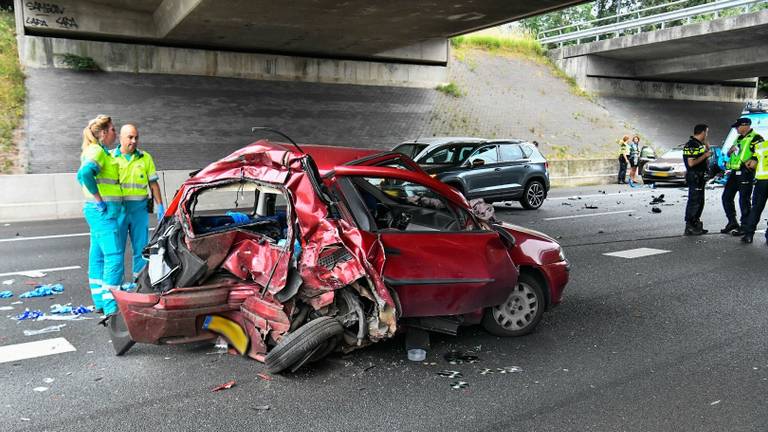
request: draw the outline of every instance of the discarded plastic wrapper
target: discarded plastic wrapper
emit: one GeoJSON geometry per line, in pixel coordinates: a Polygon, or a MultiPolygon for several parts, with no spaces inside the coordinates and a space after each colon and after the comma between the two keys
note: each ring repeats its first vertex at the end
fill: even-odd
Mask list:
{"type": "Polygon", "coordinates": [[[229,389],[236,385],[236,381],[232,380],[228,382],[218,386],[211,390],[213,392],[217,392],[225,389],[229,389]]]}
{"type": "Polygon", "coordinates": [[[0,306],[0,311],[5,311],[14,310],[14,307],[12,306],[0,306]]]}
{"type": "Polygon", "coordinates": [[[438,376],[455,379],[458,378],[462,378],[463,376],[462,372],[451,370],[444,370],[436,373],[438,376]]]}
{"type": "Polygon", "coordinates": [[[45,297],[61,293],[65,290],[62,284],[48,284],[46,285],[41,285],[37,286],[34,290],[23,293],[18,297],[22,298],[45,297]]]}
{"type": "Polygon", "coordinates": [[[11,291],[5,290],[7,291],[0,291],[0,298],[9,298],[13,297],[13,292],[11,291]]]}
{"type": "Polygon", "coordinates": [[[67,324],[61,324],[57,325],[50,326],[39,330],[24,330],[24,336],[32,336],[60,331],[67,324]]]}
{"type": "Polygon", "coordinates": [[[45,315],[42,311],[38,310],[32,310],[26,309],[24,312],[18,315],[13,319],[15,319],[19,321],[26,320],[36,320],[41,317],[45,315]]]}
{"type": "Polygon", "coordinates": [[[470,353],[466,352],[452,351],[445,354],[444,358],[451,364],[475,363],[479,361],[478,357],[470,353]]]}
{"type": "Polygon", "coordinates": [[[40,271],[29,271],[25,272],[21,272],[17,274],[27,277],[34,278],[39,278],[44,277],[47,275],[46,274],[40,271]]]}
{"type": "Polygon", "coordinates": [[[4,285],[11,285],[16,281],[12,279],[8,279],[10,280],[5,280],[1,283],[4,285]]]}
{"type": "Polygon", "coordinates": [[[454,389],[463,389],[468,387],[469,383],[464,381],[456,381],[452,383],[451,384],[451,388],[454,389]]]}

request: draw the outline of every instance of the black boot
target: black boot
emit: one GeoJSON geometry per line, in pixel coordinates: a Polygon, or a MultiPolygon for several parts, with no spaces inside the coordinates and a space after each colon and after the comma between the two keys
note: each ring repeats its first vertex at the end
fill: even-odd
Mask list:
{"type": "Polygon", "coordinates": [[[744,227],[740,227],[735,230],[732,231],[731,234],[738,237],[740,236],[744,236],[746,233],[743,228],[744,227]]]}
{"type": "Polygon", "coordinates": [[[732,231],[736,230],[740,230],[740,228],[739,224],[735,222],[729,221],[727,225],[722,229],[720,231],[721,233],[726,234],[731,232],[732,231]]]}
{"type": "Polygon", "coordinates": [[[744,244],[749,244],[753,243],[753,233],[745,233],[743,237],[741,238],[741,242],[746,243],[744,244]]]}
{"type": "Polygon", "coordinates": [[[684,235],[689,236],[693,236],[702,235],[703,233],[696,223],[687,223],[684,231],[684,235]]]}
{"type": "Polygon", "coordinates": [[[708,232],[708,230],[704,229],[703,226],[703,222],[699,220],[700,221],[696,221],[695,224],[696,227],[701,233],[697,235],[707,234],[708,232]]]}

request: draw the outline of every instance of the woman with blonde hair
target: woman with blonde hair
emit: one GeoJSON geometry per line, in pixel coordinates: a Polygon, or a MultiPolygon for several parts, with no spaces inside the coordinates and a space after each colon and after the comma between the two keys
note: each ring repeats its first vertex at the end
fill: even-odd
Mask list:
{"type": "Polygon", "coordinates": [[[83,209],[85,218],[90,228],[90,243],[88,276],[91,295],[96,309],[110,315],[117,312],[117,306],[110,289],[119,289],[122,282],[124,271],[123,257],[124,251],[120,241],[118,220],[122,207],[122,192],[119,182],[119,173],[117,163],[110,154],[106,147],[114,143],[116,135],[110,116],[99,115],[88,123],[84,129],[81,153],[81,165],[77,173],[77,178],[82,187],[85,200],[83,209]]]}

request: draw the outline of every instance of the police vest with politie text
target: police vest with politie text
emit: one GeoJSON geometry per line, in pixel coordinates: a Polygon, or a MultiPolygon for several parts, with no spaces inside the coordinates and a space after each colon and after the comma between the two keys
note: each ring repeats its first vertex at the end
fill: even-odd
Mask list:
{"type": "Polygon", "coordinates": [[[740,170],[748,160],[753,159],[753,155],[755,151],[756,144],[764,141],[763,137],[754,130],[752,130],[744,136],[739,136],[734,144],[738,149],[736,152],[732,153],[727,164],[727,169],[732,170],[740,170]]]}

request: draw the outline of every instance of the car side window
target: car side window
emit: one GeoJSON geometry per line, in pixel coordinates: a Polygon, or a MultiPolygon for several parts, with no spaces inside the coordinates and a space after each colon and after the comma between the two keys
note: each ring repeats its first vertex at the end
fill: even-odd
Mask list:
{"type": "Polygon", "coordinates": [[[507,144],[505,145],[501,145],[500,148],[501,160],[506,162],[511,161],[515,161],[525,158],[522,149],[517,145],[513,145],[507,144]]]}
{"type": "Polygon", "coordinates": [[[469,160],[472,166],[478,166],[490,164],[498,163],[497,146],[487,146],[478,149],[475,153],[470,156],[469,160]]]}
{"type": "Polygon", "coordinates": [[[354,177],[351,181],[364,208],[370,216],[368,219],[373,222],[371,228],[375,231],[396,231],[413,232],[436,231],[442,232],[471,231],[480,229],[466,209],[456,206],[439,194],[426,186],[416,183],[392,178],[378,177],[354,177]]]}
{"type": "Polygon", "coordinates": [[[456,147],[444,147],[435,150],[429,154],[425,157],[422,163],[429,164],[447,164],[452,163],[455,158],[456,154],[456,147]]]}

